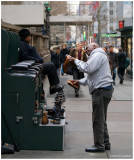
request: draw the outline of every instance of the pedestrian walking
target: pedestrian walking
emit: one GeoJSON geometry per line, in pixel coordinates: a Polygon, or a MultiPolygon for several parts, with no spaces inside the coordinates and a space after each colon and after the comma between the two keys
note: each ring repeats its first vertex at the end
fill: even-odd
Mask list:
{"type": "Polygon", "coordinates": [[[21,29],[18,33],[20,37],[21,41],[20,42],[19,57],[19,61],[32,60],[33,60],[37,63],[39,63],[43,64],[43,74],[48,76],[49,81],[50,85],[50,94],[53,94],[62,90],[64,88],[61,86],[59,86],[59,79],[57,75],[56,69],[54,64],[51,62],[44,63],[44,60],[43,59],[39,54],[34,47],[30,46],[29,44],[31,41],[31,34],[29,30],[27,29],[21,29]]]}
{"type": "Polygon", "coordinates": [[[66,55],[68,55],[70,51],[70,50],[66,48],[68,47],[64,44],[65,45],[62,45],[61,53],[62,59],[63,62],[61,66],[61,74],[64,75],[63,66],[63,63],[64,63],[66,59],[66,55]]]}
{"type": "Polygon", "coordinates": [[[115,85],[116,71],[116,69],[118,65],[118,58],[117,54],[113,51],[113,46],[111,46],[110,45],[108,54],[109,58],[109,62],[112,76],[113,80],[113,84],[115,85]]]}
{"type": "MultiPolygon", "coordinates": [[[[73,49],[70,53],[71,56],[82,61],[86,62],[87,60],[87,56],[84,50],[82,49],[83,45],[81,44],[80,43],[77,47],[77,49],[73,49]]],[[[82,78],[84,78],[84,73],[77,68],[76,65],[73,65],[73,78],[74,80],[78,80],[82,78]]],[[[75,96],[78,97],[79,95],[79,90],[77,89],[75,89],[75,96]]]]}
{"type": "Polygon", "coordinates": [[[107,53],[108,53],[108,50],[106,45],[104,48],[103,46],[103,50],[107,53]]]}
{"type": "Polygon", "coordinates": [[[56,47],[58,48],[55,48],[55,52],[52,56],[51,58],[51,62],[53,62],[54,63],[56,68],[57,74],[60,80],[60,75],[61,65],[63,62],[63,61],[60,51],[60,47],[56,47]]]}
{"type": "Polygon", "coordinates": [[[88,47],[88,54],[89,56],[87,62],[83,62],[83,61],[73,58],[75,57],[68,56],[69,61],[74,62],[78,69],[83,72],[87,73],[87,77],[79,80],[72,80],[71,82],[75,87],[81,85],[88,85],[90,94],[92,95],[92,108],[93,112],[92,113],[92,117],[94,141],[94,145],[90,148],[86,148],[85,151],[88,152],[103,152],[106,150],[110,150],[111,146],[110,144],[108,131],[107,126],[107,113],[108,105],[110,101],[112,96],[113,90],[112,81],[113,83],[112,77],[110,72],[110,68],[107,55],[102,48],[99,48],[98,44],[94,43],[90,43],[88,47]]]}
{"type": "Polygon", "coordinates": [[[118,71],[117,72],[120,80],[120,84],[123,84],[125,69],[126,55],[125,51],[124,53],[121,47],[119,49],[119,53],[117,54],[118,56],[118,71]]]}

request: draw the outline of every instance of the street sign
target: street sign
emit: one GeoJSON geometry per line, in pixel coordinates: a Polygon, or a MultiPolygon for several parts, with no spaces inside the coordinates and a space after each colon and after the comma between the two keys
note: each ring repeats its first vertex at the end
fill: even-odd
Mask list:
{"type": "Polygon", "coordinates": [[[119,29],[123,28],[124,26],[124,21],[119,21],[119,29]]]}

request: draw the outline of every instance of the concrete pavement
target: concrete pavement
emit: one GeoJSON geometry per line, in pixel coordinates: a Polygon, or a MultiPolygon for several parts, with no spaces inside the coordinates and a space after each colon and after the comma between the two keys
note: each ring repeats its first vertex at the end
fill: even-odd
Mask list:
{"type": "MultiPolygon", "coordinates": [[[[15,152],[15,154],[6,155],[2,155],[1,159],[2,158],[15,158],[19,159],[23,158],[27,158],[32,159],[30,158],[57,159],[62,159],[66,158],[71,159],[95,159],[99,158],[108,159],[106,158],[125,159],[123,158],[132,159],[132,139],[133,141],[132,134],[133,136],[132,129],[132,102],[133,98],[132,93],[132,81],[126,78],[125,77],[124,84],[119,84],[118,76],[116,80],[116,84],[114,87],[114,91],[112,99],[108,109],[108,115],[107,120],[110,138],[111,143],[111,147],[112,147],[110,151],[106,151],[103,153],[86,153],[85,150],[86,147],[91,147],[93,144],[92,121],[92,106],[91,97],[89,94],[87,86],[81,86],[79,99],[75,97],[73,88],[67,85],[66,82],[68,79],[72,79],[72,76],[68,76],[64,75],[66,76],[61,76],[61,82],[64,86],[65,93],[67,98],[65,103],[66,109],[66,122],[68,122],[65,128],[65,151],[39,151],[23,150],[19,152],[15,152]]],[[[48,105],[53,106],[52,100],[54,96],[50,96],[48,93],[47,97],[47,101],[48,105]]]]}

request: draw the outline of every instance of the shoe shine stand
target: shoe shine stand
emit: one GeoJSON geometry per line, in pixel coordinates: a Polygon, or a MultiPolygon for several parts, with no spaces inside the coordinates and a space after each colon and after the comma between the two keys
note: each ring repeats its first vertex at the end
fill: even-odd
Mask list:
{"type": "MultiPolygon", "coordinates": [[[[2,38],[1,42],[2,49],[1,47],[2,67],[1,66],[2,74],[2,98],[1,109],[2,113],[1,124],[1,135],[2,143],[12,144],[17,147],[21,150],[64,150],[64,141],[65,119],[65,110],[61,106],[65,100],[65,96],[63,91],[59,92],[56,96],[54,102],[54,107],[47,107],[45,99],[45,95],[43,92],[43,84],[44,76],[42,72],[43,68],[42,64],[36,64],[35,61],[28,61],[18,62],[19,56],[18,52],[20,41],[20,39],[17,34],[12,32],[1,29],[1,38],[2,38]]],[[[4,147],[8,149],[5,145],[4,147]]]]}
{"type": "Polygon", "coordinates": [[[56,95],[54,103],[54,107],[49,107],[47,106],[45,110],[48,112],[48,116],[47,114],[48,119],[48,123],[46,124],[42,124],[42,119],[41,117],[39,127],[45,130],[46,137],[45,144],[47,141],[47,145],[46,149],[50,148],[50,150],[64,150],[64,143],[65,121],[65,111],[64,107],[62,107],[63,102],[65,102],[65,98],[66,100],[63,90],[56,95]]]}

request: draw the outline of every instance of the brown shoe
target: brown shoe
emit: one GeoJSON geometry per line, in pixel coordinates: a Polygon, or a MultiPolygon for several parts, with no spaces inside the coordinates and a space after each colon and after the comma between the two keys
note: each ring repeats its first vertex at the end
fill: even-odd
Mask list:
{"type": "Polygon", "coordinates": [[[74,89],[79,90],[80,86],[75,84],[74,84],[73,80],[68,80],[67,83],[69,85],[74,88],[74,89]]]}

